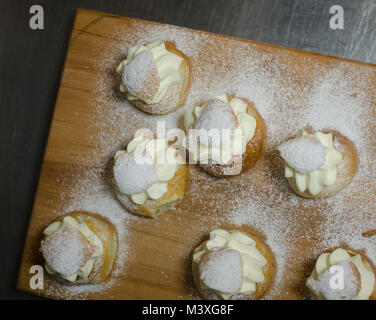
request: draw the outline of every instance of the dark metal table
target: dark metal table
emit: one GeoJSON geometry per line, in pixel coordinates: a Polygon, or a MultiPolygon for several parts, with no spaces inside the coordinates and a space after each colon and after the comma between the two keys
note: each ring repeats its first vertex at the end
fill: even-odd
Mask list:
{"type": "Polygon", "coordinates": [[[0,298],[32,298],[33,296],[15,290],[18,269],[46,142],[58,87],[69,38],[76,8],[80,7],[132,17],[145,19],[240,37],[244,38],[369,62],[376,63],[376,0],[221,0],[170,0],[49,0],[28,1],[0,0],[0,178],[0,252],[2,259],[0,266],[0,298]],[[44,8],[44,30],[31,30],[29,26],[30,7],[36,3],[44,8]],[[329,10],[332,5],[342,5],[344,12],[344,29],[331,30],[329,22],[333,15],[329,10]]]}

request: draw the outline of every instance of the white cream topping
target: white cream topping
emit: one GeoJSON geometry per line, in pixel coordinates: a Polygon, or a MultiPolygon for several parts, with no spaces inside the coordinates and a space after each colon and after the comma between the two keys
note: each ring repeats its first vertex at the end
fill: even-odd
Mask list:
{"type": "MultiPolygon", "coordinates": [[[[203,255],[214,248],[230,248],[239,252],[241,257],[243,269],[242,280],[242,285],[239,294],[250,294],[256,292],[256,284],[264,281],[264,275],[261,268],[268,262],[256,247],[256,242],[251,237],[244,233],[239,231],[227,231],[220,229],[218,229],[211,232],[209,240],[205,242],[195,249],[193,255],[193,262],[197,265],[199,264],[203,255]]],[[[224,299],[229,299],[232,294],[215,291],[224,299]]],[[[199,285],[204,289],[209,289],[201,280],[199,285]]]]}
{"type": "MultiPolygon", "coordinates": [[[[181,160],[177,149],[168,145],[168,141],[164,139],[155,139],[145,134],[140,134],[130,141],[125,151],[121,150],[115,154],[115,167],[118,160],[121,161],[122,156],[126,154],[132,155],[137,160],[137,156],[148,155],[156,169],[157,181],[148,186],[141,192],[133,194],[127,194],[135,204],[142,205],[148,199],[156,200],[162,197],[168,190],[168,183],[174,176],[179,167],[179,164],[181,160]]],[[[119,189],[119,185],[128,183],[134,179],[130,177],[123,176],[124,181],[118,181],[114,176],[114,183],[118,188],[118,192],[123,193],[119,189]]],[[[148,177],[133,177],[139,179],[144,179],[148,177]]],[[[141,163],[137,165],[145,165],[141,163]]]]}
{"type": "Polygon", "coordinates": [[[333,185],[337,178],[337,165],[342,159],[342,154],[333,147],[333,137],[332,133],[325,134],[320,132],[315,132],[314,134],[310,134],[303,130],[299,132],[297,139],[301,136],[309,136],[317,138],[323,146],[325,151],[325,163],[320,168],[304,174],[299,172],[285,163],[285,178],[294,178],[298,189],[301,193],[307,190],[310,194],[315,195],[319,194],[324,187],[333,185]]]}
{"type": "MultiPolygon", "coordinates": [[[[131,61],[141,52],[145,50],[149,50],[152,52],[155,63],[159,73],[160,81],[160,85],[158,91],[150,101],[144,101],[145,103],[150,104],[158,103],[162,100],[170,86],[177,84],[181,82],[180,71],[180,66],[183,60],[182,58],[166,49],[165,43],[161,40],[156,40],[145,45],[138,45],[128,49],[127,58],[120,63],[116,70],[118,74],[122,74],[126,65],[131,61]]],[[[140,98],[135,96],[128,92],[126,87],[123,82],[120,86],[120,92],[127,92],[127,96],[128,100],[139,100],[140,98]]]]}
{"type": "MultiPolygon", "coordinates": [[[[90,243],[96,247],[95,251],[87,262],[78,272],[74,274],[68,275],[59,274],[59,276],[71,282],[75,282],[79,276],[85,280],[89,276],[93,269],[95,261],[99,256],[103,254],[103,245],[102,241],[94,232],[90,230],[86,223],[80,223],[74,218],[70,216],[66,216],[62,221],[56,221],[49,225],[42,233],[47,237],[51,235],[57,231],[63,231],[69,228],[74,228],[81,232],[86,238],[90,243]]],[[[45,267],[48,273],[53,274],[58,273],[50,267],[46,262],[45,267]]]]}
{"type": "Polygon", "coordinates": [[[326,297],[320,292],[315,291],[314,285],[319,279],[322,274],[332,266],[334,266],[346,261],[352,262],[356,267],[359,272],[360,276],[360,290],[356,298],[356,299],[361,300],[368,300],[373,291],[375,286],[375,274],[371,271],[365,267],[360,254],[352,255],[349,254],[350,251],[340,248],[330,253],[325,253],[320,256],[317,261],[313,271],[307,281],[307,286],[311,288],[319,298],[326,299],[326,297]]]}
{"type": "MultiPolygon", "coordinates": [[[[204,161],[210,159],[222,165],[224,165],[231,161],[234,156],[240,156],[246,152],[246,147],[248,143],[254,136],[256,128],[256,119],[247,113],[247,104],[239,98],[233,98],[229,101],[227,94],[223,94],[215,98],[230,105],[237,119],[238,125],[234,132],[234,134],[229,139],[227,143],[225,138],[220,145],[212,145],[208,146],[204,144],[198,143],[198,145],[187,141],[188,137],[184,139],[184,143],[189,150],[192,156],[195,161],[204,161]]],[[[195,106],[189,109],[185,116],[184,121],[185,130],[188,133],[207,105],[195,106]]]]}

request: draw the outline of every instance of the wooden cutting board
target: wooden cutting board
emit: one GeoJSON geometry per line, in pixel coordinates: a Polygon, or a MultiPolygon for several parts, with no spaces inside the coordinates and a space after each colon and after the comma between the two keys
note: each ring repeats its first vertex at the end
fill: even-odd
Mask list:
{"type": "MultiPolygon", "coordinates": [[[[152,39],[154,29],[167,35],[171,32],[176,36],[181,34],[180,41],[193,42],[206,40],[200,51],[190,55],[192,71],[192,87],[197,89],[202,84],[215,86],[216,76],[204,74],[205,66],[209,65],[218,73],[217,79],[224,79],[234,66],[232,57],[234,53],[245,57],[249,54],[259,60],[258,67],[266,70],[279,79],[289,80],[293,95],[305,97],[305,88],[310,88],[315,79],[340,65],[346,65],[351,69],[374,79],[376,75],[376,66],[312,53],[192,30],[86,10],[79,9],[75,19],[39,182],[38,189],[28,231],[18,282],[18,289],[53,298],[122,299],[191,299],[196,297],[190,272],[190,253],[207,235],[210,230],[219,226],[229,228],[233,221],[220,218],[238,206],[248,188],[253,197],[264,197],[266,206],[279,206],[279,201],[291,202],[279,215],[281,221],[294,220],[294,224],[299,226],[284,243],[292,249],[288,259],[294,262],[285,267],[280,280],[267,299],[298,299],[305,298],[304,282],[312,267],[315,259],[322,248],[319,236],[315,233],[325,219],[325,215],[314,213],[329,205],[324,200],[313,206],[292,194],[282,176],[281,166],[276,154],[268,149],[255,168],[240,177],[231,178],[226,181],[211,178],[195,166],[190,166],[190,173],[186,195],[176,212],[169,212],[155,220],[137,217],[128,219],[126,237],[120,241],[127,241],[127,254],[117,273],[111,276],[112,284],[101,290],[75,296],[59,290],[59,284],[46,274],[44,290],[31,289],[29,283],[31,277],[30,266],[44,264],[38,251],[42,230],[57,217],[65,212],[67,204],[76,195],[72,193],[89,170],[106,169],[107,162],[118,148],[125,145],[134,130],[150,124],[153,118],[136,111],[125,112],[119,105],[119,122],[115,121],[104,126],[101,121],[108,122],[108,116],[98,113],[98,108],[106,109],[105,100],[116,97],[117,86],[97,87],[106,72],[106,78],[113,76],[112,70],[126,53],[126,43],[134,45],[143,40],[143,29],[152,39]],[[268,191],[262,187],[266,184],[277,185],[268,191]],[[277,64],[286,66],[283,71],[276,72],[277,64]],[[303,213],[291,219],[292,213],[299,210],[303,213]],[[276,190],[281,193],[280,197],[275,197],[276,190]],[[272,175],[263,173],[272,170],[272,175]],[[304,237],[308,232],[312,237],[304,237]],[[122,131],[125,122],[127,127],[122,131]]],[[[375,82],[369,81],[361,90],[367,94],[371,102],[375,102],[376,91],[375,82]]],[[[194,103],[208,97],[198,97],[193,94],[188,97],[187,104],[194,103]]],[[[252,232],[252,225],[248,224],[236,228],[252,232]]],[[[273,108],[277,118],[282,117],[276,104],[273,108]]],[[[372,134],[376,135],[375,128],[368,127],[372,134]]],[[[111,110],[116,114],[116,106],[110,105],[111,110]]],[[[376,190],[368,190],[371,194],[376,195],[376,190]]],[[[295,101],[293,96],[286,100],[295,101]]],[[[292,108],[305,107],[291,105],[292,108]]],[[[265,230],[257,230],[265,235],[265,230]]],[[[288,128],[293,131],[300,128],[288,128]]]]}

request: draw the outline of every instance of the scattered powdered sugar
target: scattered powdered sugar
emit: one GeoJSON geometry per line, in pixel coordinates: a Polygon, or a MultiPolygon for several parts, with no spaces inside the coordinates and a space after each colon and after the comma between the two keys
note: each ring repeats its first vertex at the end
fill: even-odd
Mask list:
{"type": "Polygon", "coordinates": [[[353,141],[358,151],[359,163],[358,171],[349,187],[343,192],[327,200],[328,209],[325,213],[326,222],[321,225],[320,232],[324,249],[340,246],[344,244],[355,250],[362,252],[376,265],[376,242],[374,237],[365,236],[368,232],[376,229],[375,206],[376,202],[375,193],[376,166],[374,159],[376,155],[374,118],[375,112],[375,93],[369,90],[370,82],[374,80],[374,74],[369,69],[341,63],[338,68],[331,71],[323,78],[311,98],[312,110],[321,111],[321,115],[311,112],[313,127],[319,127],[319,122],[323,123],[321,127],[332,127],[353,141]],[[317,109],[321,102],[322,108],[317,109]]]}
{"type": "Polygon", "coordinates": [[[364,136],[368,119],[366,118],[370,111],[367,107],[367,94],[364,89],[367,85],[367,75],[362,72],[356,67],[343,62],[338,67],[331,70],[317,80],[309,97],[309,103],[306,114],[306,121],[313,129],[318,130],[328,128],[336,130],[354,142],[358,148],[363,148],[367,147],[367,141],[364,136]]]}
{"type": "MultiPolygon", "coordinates": [[[[322,251],[344,244],[356,250],[364,250],[371,262],[376,263],[376,250],[375,237],[364,237],[363,233],[376,228],[375,209],[375,192],[376,164],[373,160],[376,155],[374,140],[376,132],[373,128],[375,93],[367,91],[375,75],[369,66],[340,62],[334,59],[328,64],[324,58],[300,55],[294,52],[235,40],[216,36],[173,27],[135,21],[125,27],[115,26],[112,43],[99,44],[95,49],[97,59],[90,62],[99,74],[90,102],[93,112],[88,121],[96,133],[90,140],[96,145],[92,156],[94,166],[101,169],[88,169],[84,177],[77,175],[75,186],[66,197],[69,205],[63,211],[84,210],[98,213],[106,217],[115,225],[119,235],[119,252],[111,278],[106,284],[91,286],[54,286],[54,292],[81,298],[92,292],[106,290],[115,285],[118,275],[125,272],[125,261],[133,257],[127,255],[127,236],[131,223],[139,218],[131,216],[121,206],[115,198],[109,182],[105,179],[108,162],[117,150],[124,148],[136,130],[145,127],[155,131],[158,120],[165,120],[166,130],[183,127],[182,118],[188,108],[202,103],[224,93],[232,94],[252,101],[266,122],[267,138],[264,155],[254,169],[236,177],[225,179],[218,179],[208,175],[195,166],[190,166],[190,180],[186,193],[190,203],[186,204],[182,200],[182,208],[194,208],[196,216],[197,234],[214,229],[224,224],[234,227],[246,226],[262,233],[275,256],[277,271],[275,282],[266,299],[288,296],[302,297],[306,278],[312,267],[306,260],[317,258],[322,251]],[[283,176],[283,165],[277,149],[280,144],[307,125],[317,130],[327,128],[335,129],[353,141],[358,150],[360,162],[358,172],[350,186],[336,196],[326,199],[311,200],[298,197],[290,189],[283,176]],[[171,114],[163,116],[154,116],[143,113],[131,105],[119,91],[119,80],[115,71],[116,67],[125,57],[128,47],[157,39],[174,41],[178,49],[188,56],[191,64],[192,83],[184,106],[171,114]]],[[[168,217],[179,224],[184,213],[178,210],[176,215],[168,217]]],[[[159,226],[160,219],[148,223],[154,228],[159,226]]],[[[187,232],[196,228],[189,226],[187,232]]]]}
{"type": "MultiPolygon", "coordinates": [[[[293,220],[293,216],[289,219],[279,210],[262,205],[261,203],[257,204],[250,201],[243,201],[231,207],[224,213],[227,217],[224,219],[228,219],[236,226],[242,226],[247,225],[263,233],[267,239],[266,241],[273,253],[277,262],[276,278],[275,281],[279,286],[275,286],[277,292],[283,284],[283,278],[285,271],[286,264],[289,264],[289,256],[291,248],[291,244],[288,237],[295,232],[297,227],[293,220]]],[[[276,292],[272,290],[271,294],[275,294],[276,292]]]]}
{"type": "Polygon", "coordinates": [[[65,207],[59,210],[59,214],[67,214],[73,211],[84,211],[98,214],[111,222],[116,228],[118,239],[118,249],[117,254],[112,271],[109,277],[105,282],[98,284],[83,284],[77,285],[57,282],[53,279],[46,279],[46,294],[67,299],[84,299],[97,292],[106,292],[118,284],[118,279],[125,271],[128,254],[128,233],[129,225],[136,217],[125,211],[116,198],[109,181],[109,175],[107,171],[99,168],[90,170],[85,169],[83,176],[75,172],[66,174],[75,182],[74,186],[67,187],[67,192],[61,194],[62,201],[68,203],[65,207]]]}

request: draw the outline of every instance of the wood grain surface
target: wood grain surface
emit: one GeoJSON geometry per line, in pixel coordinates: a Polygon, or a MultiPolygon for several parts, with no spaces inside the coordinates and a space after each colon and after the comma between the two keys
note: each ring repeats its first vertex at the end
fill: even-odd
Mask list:
{"type": "MultiPolygon", "coordinates": [[[[28,231],[17,287],[22,290],[53,298],[65,298],[60,295],[55,295],[48,290],[36,291],[30,289],[29,284],[30,276],[29,269],[31,265],[42,263],[38,250],[42,230],[56,218],[56,212],[64,206],[60,194],[73,187],[75,182],[66,172],[77,171],[79,175],[85,166],[100,167],[104,165],[100,152],[100,142],[89,139],[96,134],[95,128],[87,125],[87,120],[94,111],[89,102],[97,79],[101,77],[92,63],[98,53],[98,46],[104,50],[118,40],[114,30],[119,26],[128,27],[130,35],[136,20],[80,9],[76,16],[58,96],[39,182],[38,189],[28,231]],[[63,184],[56,184],[57,179],[65,179],[63,184]]],[[[186,196],[178,208],[180,215],[166,214],[155,220],[136,220],[129,226],[129,256],[126,262],[126,272],[116,276],[115,284],[103,292],[89,293],[85,298],[92,299],[190,299],[195,298],[190,271],[191,267],[189,257],[192,251],[207,235],[207,231],[212,229],[215,224],[214,219],[218,214],[215,204],[218,194],[222,194],[222,202],[230,201],[233,194],[226,193],[221,184],[214,184],[206,196],[209,205],[193,207],[195,193],[191,192],[193,182],[196,190],[206,183],[202,171],[190,165],[190,175],[186,196]],[[203,226],[198,233],[195,225],[203,226]]],[[[286,64],[295,69],[290,73],[297,85],[304,86],[311,81],[313,76],[347,60],[228,37],[207,34],[212,38],[212,47],[207,50],[218,50],[218,44],[234,47],[244,43],[257,52],[280,57],[282,52],[286,64]],[[306,63],[312,63],[312,73],[299,73],[299,68],[306,63]],[[321,67],[314,70],[315,62],[319,62],[321,67]],[[289,65],[289,60],[295,63],[289,65]]],[[[313,249],[315,242],[315,237],[308,239],[301,236],[309,230],[314,230],[321,218],[318,218],[308,226],[302,217],[300,234],[296,234],[298,241],[290,244],[298,248],[296,262],[288,267],[284,276],[289,284],[271,297],[275,299],[300,299],[305,297],[304,288],[305,277],[313,265],[313,249]],[[304,255],[308,260],[300,259],[304,255]]],[[[234,188],[244,189],[244,183],[251,183],[257,168],[241,180],[232,179],[234,188]]],[[[375,65],[364,64],[348,60],[349,64],[376,71],[375,65]]],[[[153,25],[158,26],[156,23],[138,20],[137,24],[153,25]]],[[[376,95],[375,87],[369,87],[369,94],[376,95]]],[[[198,31],[184,29],[185,33],[202,33],[198,31]]],[[[263,157],[257,166],[264,166],[263,157]]],[[[220,225],[229,229],[229,224],[224,223],[220,225]]],[[[300,209],[292,205],[291,210],[300,209]]],[[[195,74],[193,81],[200,75],[195,74]]],[[[251,228],[244,227],[245,232],[251,228]]]]}

